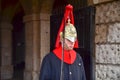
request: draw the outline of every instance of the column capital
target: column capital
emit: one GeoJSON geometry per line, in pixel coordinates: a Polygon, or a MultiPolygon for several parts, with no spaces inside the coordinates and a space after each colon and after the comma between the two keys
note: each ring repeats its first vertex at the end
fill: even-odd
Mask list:
{"type": "Polygon", "coordinates": [[[40,16],[40,20],[43,20],[50,21],[50,14],[45,13],[41,13],[40,16]]]}
{"type": "Polygon", "coordinates": [[[23,17],[23,22],[38,21],[41,20],[50,20],[50,14],[42,13],[38,14],[35,14],[27,15],[23,17]]]}
{"type": "Polygon", "coordinates": [[[32,15],[27,15],[23,17],[23,22],[27,23],[25,22],[27,22],[40,20],[39,16],[40,18],[40,15],[38,14],[30,14],[32,15]]]}

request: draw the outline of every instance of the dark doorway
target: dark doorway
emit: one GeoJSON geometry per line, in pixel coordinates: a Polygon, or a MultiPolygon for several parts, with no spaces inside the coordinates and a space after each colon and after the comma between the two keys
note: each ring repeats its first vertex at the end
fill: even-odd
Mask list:
{"type": "MultiPolygon", "coordinates": [[[[94,61],[93,63],[94,59],[93,57],[94,41],[94,30],[95,14],[94,16],[95,12],[95,8],[90,6],[91,7],[88,7],[82,8],[76,11],[74,11],[74,14],[75,26],[77,30],[79,44],[79,48],[78,49],[74,49],[78,52],[79,52],[83,59],[84,64],[86,73],[87,80],[95,80],[94,77],[94,61]]],[[[50,33],[51,31],[50,36],[50,50],[52,51],[54,48],[56,40],[56,38],[59,28],[60,25],[62,20],[63,14],[53,14],[52,16],[51,14],[50,22],[51,20],[50,24],[51,22],[50,33]]]]}
{"type": "Polygon", "coordinates": [[[12,47],[13,51],[12,57],[12,61],[14,68],[13,66],[14,69],[13,80],[23,80],[23,77],[25,65],[25,30],[23,20],[24,13],[22,12],[18,12],[20,13],[17,13],[14,17],[12,24],[13,24],[12,39],[13,43],[12,41],[13,45],[13,49],[12,47]]]}

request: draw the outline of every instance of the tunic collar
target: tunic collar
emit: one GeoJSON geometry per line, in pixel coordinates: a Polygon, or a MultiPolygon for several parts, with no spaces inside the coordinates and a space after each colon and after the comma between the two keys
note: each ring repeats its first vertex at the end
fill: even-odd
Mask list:
{"type": "MultiPolygon", "coordinates": [[[[73,64],[76,58],[76,52],[73,50],[64,50],[64,62],[69,64],[73,64]]],[[[61,61],[62,59],[62,47],[60,45],[60,47],[53,50],[53,52],[61,61]]]]}

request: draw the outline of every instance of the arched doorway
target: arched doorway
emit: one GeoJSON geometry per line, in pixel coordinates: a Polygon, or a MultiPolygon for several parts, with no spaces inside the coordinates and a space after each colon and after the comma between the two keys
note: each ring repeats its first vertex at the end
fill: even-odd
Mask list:
{"type": "Polygon", "coordinates": [[[24,12],[21,7],[21,10],[14,15],[12,22],[13,27],[12,34],[12,52],[13,50],[12,57],[13,71],[13,79],[18,80],[23,80],[25,65],[25,30],[24,26],[25,28],[23,21],[24,12]]]}

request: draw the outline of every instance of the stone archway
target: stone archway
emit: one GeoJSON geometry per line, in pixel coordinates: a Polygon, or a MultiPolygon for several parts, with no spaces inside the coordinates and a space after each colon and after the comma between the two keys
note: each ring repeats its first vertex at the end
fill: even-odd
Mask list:
{"type": "Polygon", "coordinates": [[[13,35],[14,25],[12,24],[13,18],[14,18],[16,14],[20,12],[22,7],[21,8],[21,3],[20,5],[19,0],[14,0],[16,1],[12,0],[11,1],[7,0],[1,0],[1,5],[0,9],[1,7],[0,14],[1,18],[0,21],[1,25],[0,23],[0,35],[1,33],[0,38],[0,44],[1,42],[0,46],[1,44],[0,50],[0,54],[1,52],[0,57],[1,57],[0,68],[1,72],[0,70],[1,79],[3,80],[5,79],[9,79],[13,78],[14,70],[13,60],[12,62],[13,58],[13,55],[12,57],[13,53],[13,37],[12,39],[13,35]]]}
{"type": "Polygon", "coordinates": [[[19,79],[23,80],[23,75],[25,74],[23,74],[25,63],[25,33],[24,26],[25,28],[23,21],[23,19],[22,19],[24,15],[24,12],[22,8],[21,11],[15,14],[13,19],[12,22],[13,27],[12,34],[12,59],[13,71],[14,69],[13,74],[13,79],[19,79]]]}

